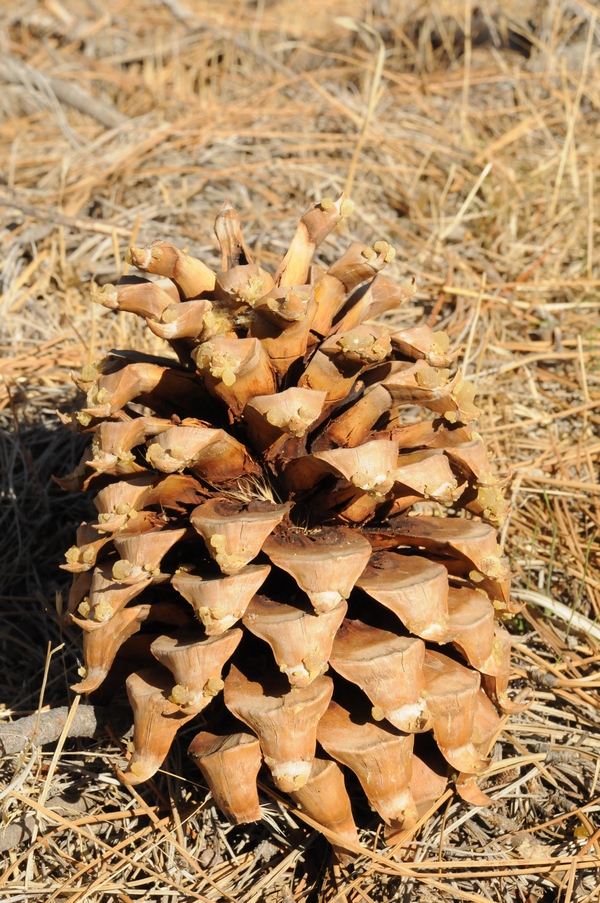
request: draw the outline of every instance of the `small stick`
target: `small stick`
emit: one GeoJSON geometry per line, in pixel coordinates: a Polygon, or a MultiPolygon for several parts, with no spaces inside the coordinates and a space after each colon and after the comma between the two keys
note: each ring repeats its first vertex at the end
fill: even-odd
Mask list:
{"type": "MultiPolygon", "coordinates": [[[[59,740],[67,722],[70,709],[66,705],[57,708],[21,718],[13,723],[0,725],[0,755],[15,755],[23,751],[28,745],[39,746],[59,740]]],[[[81,705],[74,714],[65,737],[94,738],[108,723],[117,734],[123,734],[133,722],[130,710],[124,707],[107,709],[99,706],[81,705]]]]}
{"type": "Polygon", "coordinates": [[[497,425],[481,431],[488,435],[494,433],[525,428],[539,423],[545,425],[551,421],[558,419],[570,417],[585,411],[592,410],[600,406],[600,400],[596,400],[591,402],[568,409],[543,416],[544,417],[531,418],[524,420],[519,423],[505,423],[497,425]]]}
{"type": "Polygon", "coordinates": [[[94,118],[108,129],[116,128],[129,121],[129,117],[123,114],[115,107],[94,97],[75,83],[55,78],[34,68],[11,56],[6,56],[0,66],[0,81],[22,85],[27,88],[34,86],[39,89],[47,85],[57,100],[70,106],[94,118]]]}
{"type": "Polygon", "coordinates": [[[44,209],[36,207],[26,202],[21,201],[16,195],[0,194],[0,207],[14,208],[37,220],[70,227],[78,231],[89,231],[102,234],[110,235],[117,234],[128,238],[131,234],[131,229],[108,224],[89,217],[76,217],[65,215],[51,208],[44,209]]]}
{"type": "Polygon", "coordinates": [[[600,640],[600,628],[585,616],[578,613],[572,609],[554,599],[536,591],[528,590],[514,589],[513,594],[523,601],[528,602],[549,610],[558,618],[564,621],[574,628],[582,631],[597,640],[600,640]]]}

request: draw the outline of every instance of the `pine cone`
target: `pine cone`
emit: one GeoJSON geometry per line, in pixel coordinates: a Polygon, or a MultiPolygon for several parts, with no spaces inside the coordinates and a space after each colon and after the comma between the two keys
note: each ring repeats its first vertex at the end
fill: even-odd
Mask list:
{"type": "Polygon", "coordinates": [[[115,691],[124,679],[135,718],[133,755],[121,778],[132,785],[148,779],[159,769],[177,732],[222,693],[225,704],[189,747],[221,810],[235,824],[261,818],[255,779],[264,759],[276,786],[349,846],[335,848],[342,861],[356,848],[357,834],[340,764],[354,771],[370,803],[387,823],[389,835],[413,824],[444,789],[450,772],[466,798],[479,798],[474,777],[486,767],[489,745],[499,726],[498,709],[509,710],[510,637],[499,621],[517,610],[509,595],[509,571],[495,538],[506,507],[481,438],[471,425],[478,415],[471,385],[453,370],[448,336],[423,326],[392,331],[374,319],[413,298],[414,281],[398,286],[379,273],[395,255],[388,243],[355,244],[326,271],[311,263],[314,250],[353,206],[343,195],[337,202],[325,198],[305,214],[275,275],[252,263],[235,210],[226,201],[215,222],[224,267],[220,274],[162,240],[130,251],[131,263],[160,280],[127,278],[92,295],[104,307],[137,313],[176,352],[177,360],[119,351],[83,371],[78,381],[87,401],[70,425],[94,437],[76,472],[58,482],[66,488],[95,489],[96,521],[82,524],[64,567],[74,574],[67,615],[82,628],[85,666],[76,692],[115,691]]]}

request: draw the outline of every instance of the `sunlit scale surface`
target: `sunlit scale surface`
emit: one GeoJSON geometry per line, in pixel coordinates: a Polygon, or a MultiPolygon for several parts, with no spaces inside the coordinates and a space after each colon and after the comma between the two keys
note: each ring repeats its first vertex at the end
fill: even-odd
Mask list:
{"type": "Polygon", "coordinates": [[[420,325],[395,331],[374,322],[381,313],[412,301],[414,282],[397,285],[381,273],[395,255],[388,242],[355,243],[327,270],[313,263],[314,250],[354,205],[345,197],[321,200],[302,217],[288,251],[274,274],[253,263],[235,211],[225,202],[214,224],[223,257],[220,274],[164,241],[129,250],[129,261],[150,278],[130,277],[92,292],[92,301],[140,316],[165,343],[166,358],[121,351],[85,368],[77,381],[86,399],[76,416],[62,418],[72,429],[90,434],[91,443],[76,471],[60,481],[64,488],[94,492],[97,520],[81,525],[63,567],[74,574],[67,616],[82,629],[84,663],[75,690],[109,700],[125,683],[135,720],[132,755],[120,777],[131,785],[148,779],[161,767],[179,728],[203,713],[203,726],[188,749],[224,815],[235,824],[260,819],[256,780],[260,768],[318,823],[336,833],[335,853],[344,862],[356,854],[358,837],[343,774],[351,769],[392,837],[414,824],[444,791],[449,776],[466,799],[483,801],[474,779],[485,767],[502,711],[509,711],[510,640],[501,620],[518,609],[510,600],[508,568],[495,537],[507,509],[479,433],[472,385],[456,370],[448,336],[420,325]]]}

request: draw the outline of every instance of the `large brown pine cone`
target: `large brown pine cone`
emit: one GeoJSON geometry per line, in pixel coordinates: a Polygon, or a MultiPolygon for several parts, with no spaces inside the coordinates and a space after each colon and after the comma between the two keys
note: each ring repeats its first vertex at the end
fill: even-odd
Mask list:
{"type": "Polygon", "coordinates": [[[160,279],[127,278],[92,295],[110,309],[134,312],[176,352],[177,360],[119,351],[83,371],[78,383],[88,397],[71,426],[94,437],[77,471],[60,482],[64,487],[95,490],[96,521],[82,524],[64,567],[74,573],[67,613],[83,632],[84,669],[75,690],[88,694],[103,685],[113,692],[124,678],[135,718],[133,755],[121,777],[131,784],[147,780],[161,767],[178,729],[200,714],[222,690],[225,705],[191,743],[190,751],[226,817],[237,823],[261,818],[255,779],[264,759],[276,785],[326,828],[352,849],[358,839],[340,765],[352,770],[391,833],[412,824],[443,791],[450,772],[465,796],[477,797],[473,778],[485,768],[491,742],[499,727],[498,708],[506,710],[511,640],[499,620],[516,610],[510,601],[508,568],[495,536],[506,508],[481,438],[471,425],[478,415],[471,385],[453,371],[448,336],[423,326],[393,331],[374,322],[379,315],[411,300],[414,284],[397,285],[379,273],[395,254],[387,243],[355,244],[326,271],[311,263],[314,250],[353,205],[345,197],[324,199],[305,214],[275,275],[252,263],[234,209],[226,202],[215,222],[224,265],[220,274],[162,240],[129,253],[137,268],[160,279]]]}

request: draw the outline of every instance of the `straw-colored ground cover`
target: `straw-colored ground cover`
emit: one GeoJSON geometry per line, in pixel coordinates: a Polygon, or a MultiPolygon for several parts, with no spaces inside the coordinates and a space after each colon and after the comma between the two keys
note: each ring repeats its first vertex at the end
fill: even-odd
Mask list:
{"type": "Polygon", "coordinates": [[[262,787],[263,822],[243,829],[229,827],[214,810],[198,772],[185,760],[185,735],[158,778],[138,791],[120,785],[113,770],[127,752],[119,732],[45,746],[30,745],[1,759],[1,899],[46,901],[229,900],[237,903],[326,901],[440,900],[580,901],[597,899],[600,846],[600,678],[600,478],[600,251],[594,204],[600,185],[600,28],[594,2],[482,3],[339,2],[133,0],[102,6],[90,0],[9,1],[0,12],[0,374],[0,611],[0,733],[11,720],[74,702],[67,685],[76,679],[78,643],[75,631],[59,631],[52,619],[65,582],[57,566],[90,502],[54,488],[50,476],[72,470],[82,446],[58,425],[53,409],[72,403],[70,373],[115,347],[144,347],[137,320],[90,305],[87,285],[112,281],[124,271],[125,248],[163,237],[216,265],[212,219],[225,197],[238,208],[260,264],[269,267],[285,251],[298,215],[311,201],[349,189],[357,212],[320,250],[328,262],[352,240],[386,239],[398,249],[392,276],[418,279],[417,301],[394,315],[399,325],[424,321],[448,331],[485,413],[480,428],[507,483],[511,509],[503,534],[524,611],[514,621],[514,692],[533,695],[531,708],[507,720],[482,786],[500,802],[494,809],[472,809],[448,795],[396,856],[386,847],[369,812],[360,813],[365,853],[348,872],[332,866],[322,836],[268,786],[262,787]]]}

